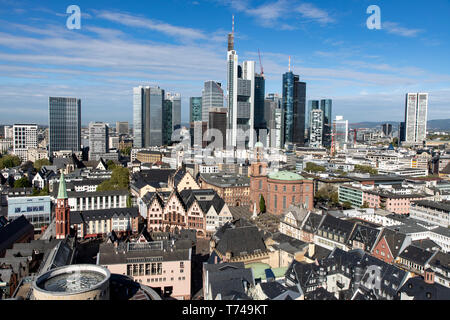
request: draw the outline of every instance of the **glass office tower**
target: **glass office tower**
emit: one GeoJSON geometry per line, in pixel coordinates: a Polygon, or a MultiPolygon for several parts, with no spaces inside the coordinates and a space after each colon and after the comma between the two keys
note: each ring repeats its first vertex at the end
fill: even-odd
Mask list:
{"type": "Polygon", "coordinates": [[[53,97],[49,97],[49,157],[53,159],[53,152],[63,150],[80,151],[81,145],[81,100],[76,98],[53,97]]]}
{"type": "Polygon", "coordinates": [[[324,117],[323,124],[324,128],[323,129],[323,146],[327,147],[331,147],[331,143],[332,121],[332,100],[330,99],[322,99],[320,103],[320,109],[322,110],[323,114],[323,119],[324,117]]]}
{"type": "Polygon", "coordinates": [[[202,121],[202,97],[190,97],[190,123],[198,121],[202,121]]]}
{"type": "Polygon", "coordinates": [[[173,102],[169,100],[164,100],[163,107],[162,122],[162,129],[163,143],[164,145],[168,145],[170,143],[173,131],[173,126],[172,128],[173,120],[172,118],[173,114],[173,102]]]}
{"type": "Polygon", "coordinates": [[[284,135],[283,144],[292,143],[300,146],[304,146],[305,126],[306,89],[306,82],[299,82],[299,76],[290,71],[283,75],[283,99],[284,121],[284,135]]]}
{"type": "Polygon", "coordinates": [[[265,120],[265,81],[264,76],[259,74],[255,74],[255,82],[254,105],[254,125],[256,130],[259,135],[258,129],[267,129],[267,124],[265,120]]]}
{"type": "Polygon", "coordinates": [[[139,148],[143,148],[153,146],[161,146],[163,143],[162,135],[163,121],[163,112],[164,90],[157,87],[146,87],[141,86],[133,88],[133,119],[134,141],[134,147],[139,148]]]}

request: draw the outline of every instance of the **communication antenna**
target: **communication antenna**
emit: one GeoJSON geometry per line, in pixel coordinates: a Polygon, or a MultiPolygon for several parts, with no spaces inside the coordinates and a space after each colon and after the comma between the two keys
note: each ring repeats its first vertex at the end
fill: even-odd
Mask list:
{"type": "Polygon", "coordinates": [[[258,49],[259,60],[260,64],[261,71],[261,75],[264,79],[264,73],[261,57],[260,50],[258,49]]]}
{"type": "Polygon", "coordinates": [[[291,72],[291,56],[289,56],[289,72],[291,72]]]}

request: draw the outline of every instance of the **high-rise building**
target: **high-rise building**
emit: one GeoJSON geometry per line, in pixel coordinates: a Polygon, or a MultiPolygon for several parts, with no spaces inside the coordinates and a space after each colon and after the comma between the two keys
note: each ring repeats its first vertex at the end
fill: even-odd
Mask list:
{"type": "Polygon", "coordinates": [[[382,131],[384,136],[387,137],[391,137],[392,135],[393,129],[392,124],[386,123],[382,125],[382,131]]]}
{"type": "Polygon", "coordinates": [[[309,117],[310,121],[309,128],[309,146],[312,148],[321,148],[323,145],[323,139],[324,119],[324,115],[322,110],[320,109],[311,109],[309,117]]]}
{"type": "Polygon", "coordinates": [[[211,134],[217,134],[221,133],[221,137],[214,136],[214,141],[217,141],[216,145],[218,143],[222,143],[222,148],[226,148],[226,140],[227,118],[227,108],[212,108],[209,113],[209,123],[210,135],[208,136],[208,140],[211,141],[213,140],[211,134]],[[219,139],[221,138],[223,139],[220,141],[215,139],[219,139]]]}
{"type": "Polygon", "coordinates": [[[289,67],[289,71],[283,75],[283,99],[284,121],[284,131],[283,144],[290,143],[300,146],[304,146],[305,125],[306,83],[299,80],[299,76],[294,74],[289,67]]]}
{"type": "Polygon", "coordinates": [[[168,145],[171,141],[173,130],[173,102],[170,100],[164,100],[163,102],[162,117],[162,144],[164,145],[168,145]]]}
{"type": "Polygon", "coordinates": [[[197,121],[202,121],[202,97],[190,97],[190,109],[189,107],[190,113],[190,123],[197,121]]]}
{"type": "Polygon", "coordinates": [[[399,145],[403,142],[405,141],[405,137],[406,129],[405,122],[400,122],[399,124],[398,137],[399,141],[399,145]]]}
{"type": "Polygon", "coordinates": [[[80,151],[81,145],[81,100],[76,98],[50,97],[49,100],[49,157],[53,159],[53,153],[61,150],[80,151]]]}
{"type": "Polygon", "coordinates": [[[259,129],[267,129],[267,124],[265,120],[265,79],[263,75],[256,73],[255,76],[255,82],[254,105],[254,126],[257,132],[257,135],[259,135],[259,129]]]}
{"type": "Polygon", "coordinates": [[[348,142],[348,120],[344,120],[343,116],[336,116],[336,117],[333,124],[333,128],[334,150],[345,150],[348,142]]]}
{"type": "Polygon", "coordinates": [[[116,133],[119,135],[127,135],[129,132],[129,123],[127,122],[116,122],[116,133]]]}
{"type": "Polygon", "coordinates": [[[134,146],[137,148],[144,148],[154,146],[159,146],[163,145],[163,118],[164,90],[158,87],[141,86],[133,88],[133,120],[134,142],[134,146]]]}
{"type": "Polygon", "coordinates": [[[4,126],[4,138],[7,139],[13,139],[14,134],[13,127],[11,126],[4,126]]]}
{"type": "Polygon", "coordinates": [[[265,119],[269,131],[268,134],[268,145],[272,148],[282,148],[282,140],[284,120],[284,111],[282,108],[282,98],[277,94],[272,93],[267,95],[265,102],[265,119]]]}
{"type": "Polygon", "coordinates": [[[405,143],[421,143],[426,140],[427,126],[428,93],[406,93],[405,114],[405,143]]]}
{"type": "Polygon", "coordinates": [[[233,19],[233,29],[228,38],[227,69],[227,94],[228,98],[227,141],[227,146],[238,147],[253,147],[255,138],[253,130],[254,126],[255,81],[255,61],[246,61],[241,65],[238,64],[238,56],[234,48],[234,17],[233,19]]]}
{"type": "Polygon", "coordinates": [[[320,101],[318,100],[309,100],[307,110],[305,116],[305,121],[306,127],[309,131],[310,120],[309,118],[311,110],[318,109],[320,108],[320,101]]]}
{"type": "Polygon", "coordinates": [[[24,161],[28,161],[27,156],[27,150],[30,148],[37,148],[37,134],[38,126],[34,124],[15,124],[13,127],[13,151],[15,155],[19,157],[24,161]]]}
{"type": "Polygon", "coordinates": [[[165,100],[168,100],[172,102],[172,129],[173,131],[177,130],[181,128],[181,95],[178,93],[174,93],[166,92],[165,95],[165,100]]]}
{"type": "Polygon", "coordinates": [[[322,140],[323,142],[323,146],[327,147],[331,147],[331,143],[332,121],[332,100],[330,99],[322,99],[320,102],[320,109],[322,110],[324,119],[323,122],[323,136],[322,140]]]}
{"type": "Polygon", "coordinates": [[[89,125],[89,160],[97,160],[105,154],[109,152],[109,128],[107,124],[102,122],[91,122],[89,125]]]}
{"type": "Polygon", "coordinates": [[[224,108],[224,95],[221,83],[211,80],[204,82],[204,88],[202,92],[201,113],[201,117],[200,121],[208,123],[209,119],[209,111],[213,108],[224,108]]]}

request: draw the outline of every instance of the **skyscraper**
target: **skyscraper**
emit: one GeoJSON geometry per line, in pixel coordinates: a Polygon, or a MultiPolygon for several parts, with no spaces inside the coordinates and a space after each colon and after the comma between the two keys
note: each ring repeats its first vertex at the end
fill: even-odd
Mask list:
{"type": "Polygon", "coordinates": [[[223,108],[224,99],[224,95],[221,83],[211,80],[204,82],[204,88],[202,92],[201,111],[201,117],[200,121],[208,123],[209,119],[209,111],[214,108],[223,108]]]}
{"type": "Polygon", "coordinates": [[[63,150],[80,151],[81,143],[81,100],[76,98],[50,97],[49,100],[49,157],[53,159],[53,152],[63,150]]]}
{"type": "Polygon", "coordinates": [[[227,145],[234,147],[241,146],[246,148],[253,147],[255,138],[253,130],[254,128],[254,114],[255,92],[255,61],[244,61],[242,65],[238,65],[238,56],[234,48],[234,16],[233,18],[233,29],[228,38],[227,69],[227,86],[228,104],[227,135],[227,145]]]}
{"type": "Polygon", "coordinates": [[[102,122],[91,122],[89,125],[89,160],[97,160],[105,154],[109,152],[109,128],[107,124],[102,122]]]}
{"type": "Polygon", "coordinates": [[[159,146],[163,145],[163,136],[162,132],[163,128],[163,114],[164,90],[158,87],[140,86],[133,88],[133,119],[134,141],[134,146],[138,148],[143,148],[153,146],[159,146]]]}
{"type": "Polygon", "coordinates": [[[273,148],[282,148],[282,140],[284,120],[284,112],[282,108],[282,101],[281,97],[277,94],[270,93],[272,94],[268,94],[265,100],[265,119],[267,126],[269,130],[268,137],[269,142],[268,145],[273,148]]]}
{"type": "Polygon", "coordinates": [[[305,115],[306,93],[306,83],[299,81],[299,76],[294,74],[289,67],[289,71],[283,75],[283,99],[284,121],[284,129],[283,144],[290,143],[300,146],[304,146],[305,126],[305,115]]]}
{"type": "Polygon", "coordinates": [[[320,107],[320,101],[318,100],[309,100],[308,103],[308,105],[305,116],[305,121],[306,127],[309,131],[310,120],[309,118],[311,110],[315,109],[319,109],[320,107]]]}
{"type": "Polygon", "coordinates": [[[202,121],[202,97],[190,97],[190,109],[189,107],[190,113],[190,123],[198,121],[202,121]]]}
{"type": "Polygon", "coordinates": [[[256,73],[255,76],[255,82],[254,105],[254,125],[258,135],[260,129],[267,129],[267,124],[265,120],[265,79],[263,75],[256,73]]]}
{"type": "Polygon", "coordinates": [[[181,128],[181,95],[178,93],[174,93],[166,92],[165,95],[165,100],[168,100],[172,102],[172,130],[174,131],[181,128]]]}
{"type": "Polygon", "coordinates": [[[173,130],[173,102],[170,100],[164,100],[163,102],[162,117],[162,144],[164,145],[168,145],[171,141],[173,130]]]}
{"type": "MultiPolygon", "coordinates": [[[[211,133],[216,133],[220,132],[222,136],[222,140],[221,141],[217,141],[216,145],[221,142],[223,148],[227,147],[226,146],[226,139],[227,117],[227,109],[225,108],[214,108],[210,110],[209,115],[209,128],[207,129],[211,129],[210,134],[211,135],[207,138],[211,141],[212,140],[211,133]]],[[[214,137],[214,139],[217,139],[221,137],[219,137],[214,137]]]]}
{"type": "Polygon", "coordinates": [[[310,111],[310,115],[309,117],[310,121],[309,128],[309,146],[312,148],[320,148],[323,146],[323,142],[324,116],[323,111],[320,109],[313,109],[310,111]]]}
{"type": "Polygon", "coordinates": [[[391,137],[392,135],[392,133],[393,129],[392,124],[386,123],[382,125],[382,129],[383,135],[387,137],[391,137]]]}
{"type": "Polygon", "coordinates": [[[421,143],[426,140],[427,124],[428,95],[429,93],[406,93],[405,114],[405,143],[421,143]]]}
{"type": "Polygon", "coordinates": [[[37,134],[38,126],[34,124],[15,124],[13,127],[13,151],[16,156],[20,157],[22,161],[27,161],[27,150],[30,148],[37,148],[37,134]]]}
{"type": "Polygon", "coordinates": [[[322,137],[323,146],[328,147],[332,146],[331,145],[331,141],[332,123],[332,100],[330,99],[322,99],[320,102],[320,109],[322,110],[324,119],[323,122],[323,139],[322,137]]]}

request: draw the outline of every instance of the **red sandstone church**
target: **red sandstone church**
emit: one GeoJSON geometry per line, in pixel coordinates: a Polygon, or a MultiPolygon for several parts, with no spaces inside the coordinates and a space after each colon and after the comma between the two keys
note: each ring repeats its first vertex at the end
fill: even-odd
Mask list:
{"type": "Polygon", "coordinates": [[[265,201],[266,211],[271,214],[280,215],[291,205],[304,206],[308,209],[312,209],[314,204],[313,180],[307,179],[296,173],[284,171],[273,172],[267,175],[267,163],[263,159],[262,144],[255,144],[256,152],[256,162],[252,163],[249,171],[250,179],[250,194],[251,206],[250,210],[253,212],[255,204],[258,213],[260,210],[259,206],[261,194],[265,201]]]}

